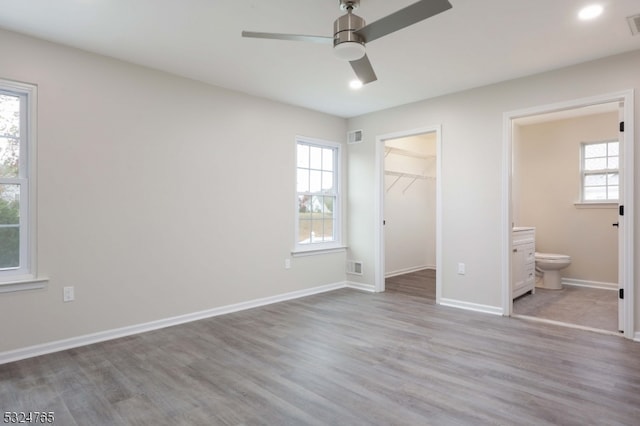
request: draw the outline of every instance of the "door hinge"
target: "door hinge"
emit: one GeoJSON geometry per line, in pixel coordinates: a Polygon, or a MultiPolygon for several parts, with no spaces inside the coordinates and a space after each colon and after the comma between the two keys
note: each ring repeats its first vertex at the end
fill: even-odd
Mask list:
{"type": "Polygon", "coordinates": [[[624,289],[620,288],[619,291],[619,299],[624,299],[624,289]]]}
{"type": "Polygon", "coordinates": [[[619,208],[619,214],[620,216],[624,216],[624,205],[620,205],[619,208]]]}
{"type": "Polygon", "coordinates": [[[623,121],[619,123],[619,130],[620,132],[624,132],[624,121],[623,121]]]}

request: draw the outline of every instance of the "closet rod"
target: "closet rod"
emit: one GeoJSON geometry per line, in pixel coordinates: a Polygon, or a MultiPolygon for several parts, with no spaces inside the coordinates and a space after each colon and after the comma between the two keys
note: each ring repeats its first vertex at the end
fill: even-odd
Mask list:
{"type": "Polygon", "coordinates": [[[385,171],[385,175],[394,176],[401,178],[404,177],[419,179],[427,179],[425,180],[431,179],[435,179],[434,177],[428,176],[409,173],[396,172],[390,171],[385,171]]]}

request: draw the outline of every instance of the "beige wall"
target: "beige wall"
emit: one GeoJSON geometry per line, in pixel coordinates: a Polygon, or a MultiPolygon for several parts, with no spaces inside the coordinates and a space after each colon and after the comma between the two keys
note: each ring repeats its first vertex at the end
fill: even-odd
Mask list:
{"type": "MultiPolygon", "coordinates": [[[[364,261],[364,276],[352,276],[348,279],[374,285],[375,136],[442,124],[442,264],[443,298],[491,307],[501,307],[502,162],[503,112],[630,89],[640,89],[640,51],[390,109],[347,120],[260,99],[0,30],[0,77],[39,85],[38,254],[40,273],[51,278],[45,290],[1,294],[0,323],[12,325],[1,334],[0,352],[174,316],[346,280],[344,253],[295,258],[290,271],[283,268],[294,242],[295,134],[342,142],[347,128],[364,130],[365,142],[348,147],[348,257],[364,261]],[[76,302],[62,303],[62,286],[75,286],[76,302]],[[466,262],[466,275],[456,275],[456,262],[466,262]]],[[[640,105],[636,94],[635,122],[638,129],[640,105]]],[[[636,173],[636,199],[640,199],[640,173],[636,173]]],[[[636,250],[635,265],[640,264],[640,250],[636,250]]]]}
{"type": "Polygon", "coordinates": [[[513,192],[518,194],[519,205],[514,211],[515,226],[536,226],[536,251],[567,254],[573,259],[571,265],[561,273],[563,277],[575,279],[608,283],[617,283],[618,228],[611,227],[618,219],[616,204],[610,208],[581,208],[573,204],[580,200],[580,155],[581,143],[618,139],[618,113],[615,112],[529,125],[519,127],[518,137],[514,139],[514,178],[513,192]]]}
{"type": "Polygon", "coordinates": [[[1,352],[18,348],[123,327],[346,280],[344,252],[293,259],[290,271],[284,268],[284,259],[291,256],[294,239],[295,135],[301,135],[342,142],[346,136],[346,123],[343,119],[240,94],[152,70],[0,30],[0,78],[38,84],[38,258],[40,274],[51,278],[46,289],[0,294],[1,352]],[[62,303],[63,286],[75,286],[75,302],[62,303]]]}
{"type": "MultiPolygon", "coordinates": [[[[503,228],[502,206],[506,203],[502,193],[503,147],[503,116],[508,112],[617,92],[635,88],[635,123],[638,130],[640,104],[637,92],[640,87],[640,50],[587,63],[410,104],[349,119],[349,129],[363,129],[364,143],[349,146],[349,194],[358,196],[350,201],[349,224],[350,256],[364,260],[365,270],[361,280],[372,285],[375,281],[374,257],[375,253],[375,210],[376,136],[442,124],[442,271],[442,298],[502,311],[502,275],[504,252],[502,244],[503,228]],[[466,262],[466,275],[457,274],[457,262],[466,262]]],[[[639,200],[640,174],[636,172],[635,197],[639,200]]],[[[640,264],[640,250],[635,250],[635,265],[640,264]]],[[[640,150],[636,150],[636,168],[640,157],[640,150]]],[[[636,236],[635,247],[640,247],[640,238],[636,236]]],[[[633,225],[638,229],[639,223],[636,215],[633,225]]],[[[640,132],[636,131],[635,138],[637,147],[640,132]]],[[[636,291],[636,306],[640,298],[640,292],[636,291]]],[[[636,308],[636,325],[639,312],[636,308]]]]}

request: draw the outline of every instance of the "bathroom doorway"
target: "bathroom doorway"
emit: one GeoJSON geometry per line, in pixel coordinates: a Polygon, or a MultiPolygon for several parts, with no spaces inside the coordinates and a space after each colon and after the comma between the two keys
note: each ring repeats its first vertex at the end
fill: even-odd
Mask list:
{"type": "Polygon", "coordinates": [[[440,260],[440,154],[440,125],[407,131],[377,136],[376,156],[378,167],[376,183],[376,274],[375,285],[376,291],[385,291],[385,278],[408,276],[412,274],[423,275],[433,284],[435,274],[435,300],[437,304],[440,285],[440,280],[437,272],[440,260]],[[431,271],[425,275],[424,271],[431,271]]]}
{"type": "Polygon", "coordinates": [[[505,144],[508,152],[508,223],[509,236],[505,246],[512,252],[511,227],[535,227],[535,251],[566,255],[571,258],[570,264],[561,270],[562,289],[547,289],[542,278],[543,270],[537,267],[535,291],[512,300],[510,293],[512,265],[510,257],[506,257],[508,277],[507,290],[503,285],[506,313],[576,327],[613,333],[624,332],[626,337],[633,337],[633,301],[632,222],[628,206],[633,206],[633,137],[628,126],[622,134],[619,124],[632,115],[632,93],[622,93],[613,95],[505,114],[505,144]],[[594,178],[585,171],[585,154],[601,148],[610,151],[606,173],[594,178]],[[594,187],[588,186],[601,177],[605,178],[594,187]],[[627,209],[624,217],[620,205],[627,209]],[[625,291],[625,299],[618,298],[625,291]],[[620,173],[612,170],[615,165],[620,173]],[[597,192],[604,189],[604,196],[597,192]]]}

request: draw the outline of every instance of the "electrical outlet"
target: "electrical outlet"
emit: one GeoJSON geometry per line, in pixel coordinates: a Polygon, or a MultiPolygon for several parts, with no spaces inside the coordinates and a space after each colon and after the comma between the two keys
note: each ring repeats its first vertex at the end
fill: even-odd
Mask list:
{"type": "Polygon", "coordinates": [[[74,292],[74,287],[70,286],[68,287],[64,287],[63,290],[63,301],[65,302],[69,302],[74,300],[75,299],[74,292]]]}
{"type": "Polygon", "coordinates": [[[287,258],[285,260],[285,269],[290,269],[291,267],[291,259],[287,258]]]}
{"type": "Polygon", "coordinates": [[[460,275],[465,275],[466,273],[466,265],[463,263],[458,263],[458,268],[457,273],[460,275]]]}

